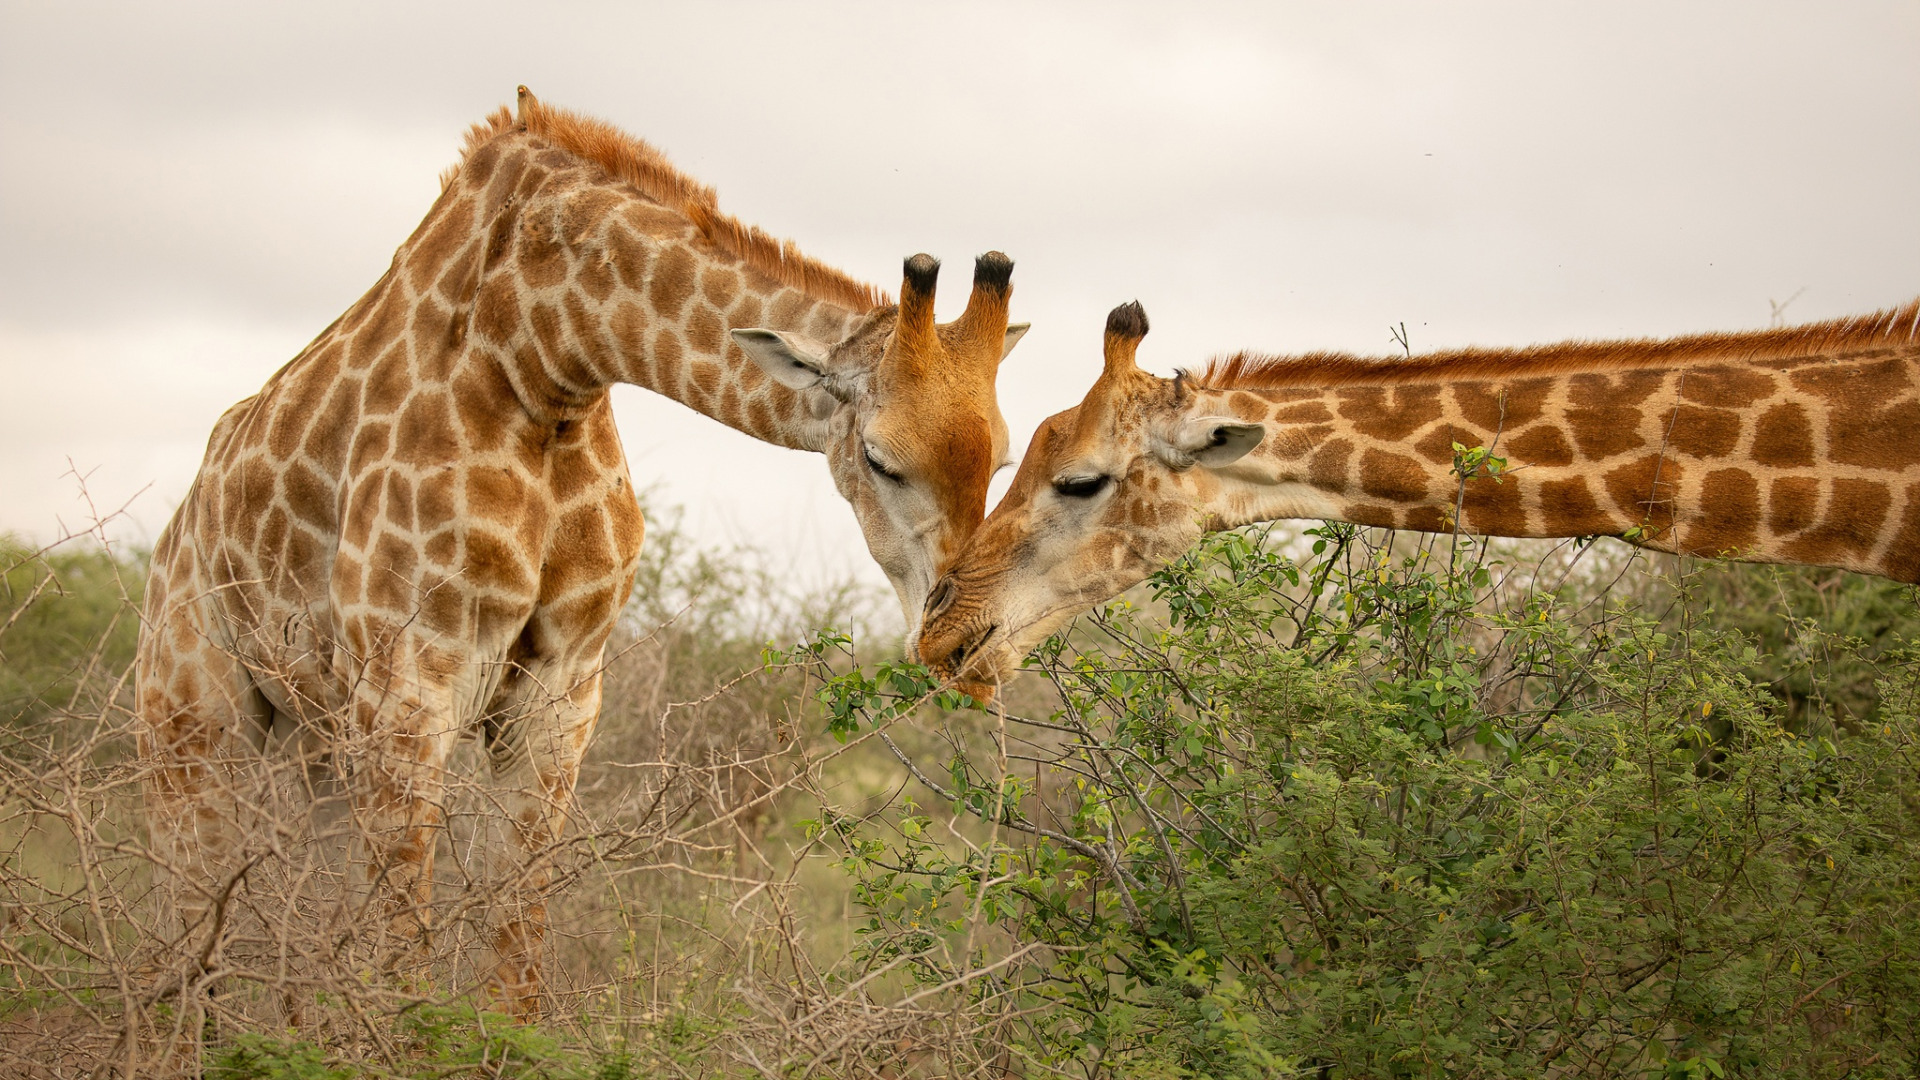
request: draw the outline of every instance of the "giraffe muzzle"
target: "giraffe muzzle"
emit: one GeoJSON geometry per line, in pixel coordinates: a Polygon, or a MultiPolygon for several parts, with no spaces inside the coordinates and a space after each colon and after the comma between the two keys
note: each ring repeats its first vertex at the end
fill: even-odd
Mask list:
{"type": "Polygon", "coordinates": [[[990,623],[976,635],[959,645],[950,656],[951,668],[957,672],[963,671],[970,660],[980,653],[999,628],[998,623],[990,623]]]}
{"type": "Polygon", "coordinates": [[[961,639],[941,657],[928,657],[928,662],[936,674],[953,688],[984,704],[991,703],[998,693],[999,674],[990,668],[982,667],[976,662],[991,655],[990,645],[1000,630],[999,623],[991,623],[961,639]]]}

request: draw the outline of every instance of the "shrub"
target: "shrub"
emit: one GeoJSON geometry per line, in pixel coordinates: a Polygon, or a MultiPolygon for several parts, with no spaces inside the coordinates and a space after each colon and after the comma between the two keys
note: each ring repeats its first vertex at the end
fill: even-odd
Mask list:
{"type": "MultiPolygon", "coordinates": [[[[1032,1066],[1117,1076],[1490,1076],[1910,1075],[1920,1060],[1920,837],[1911,808],[1920,750],[1920,652],[1910,640],[1821,638],[1838,662],[1812,672],[1866,671],[1874,706],[1845,728],[1797,724],[1794,703],[1751,676],[1774,661],[1740,631],[1706,621],[1700,597],[1637,577],[1645,561],[1561,544],[1523,570],[1476,543],[1382,537],[1332,525],[1310,531],[1312,557],[1295,562],[1261,533],[1220,534],[1150,582],[1151,605],[1117,601],[1039,649],[1028,664],[1058,690],[1059,706],[1043,718],[996,717],[937,766],[906,760],[973,828],[939,837],[916,805],[866,823],[826,814],[813,828],[840,848],[865,914],[863,949],[936,985],[972,970],[975,998],[1019,1019],[1017,1042],[1032,1066]],[[1599,599],[1579,581],[1623,580],[1599,599]]],[[[823,673],[821,700],[846,730],[884,724],[934,688],[916,668],[894,665],[876,676],[823,673]]],[[[1910,614],[1913,593],[1876,592],[1910,614]]]]}
{"type": "Polygon", "coordinates": [[[97,713],[131,663],[138,632],[138,608],[146,572],[145,552],[117,553],[103,546],[74,539],[41,551],[29,547],[9,535],[0,535],[0,724],[22,731],[37,731],[53,715],[97,713]]]}

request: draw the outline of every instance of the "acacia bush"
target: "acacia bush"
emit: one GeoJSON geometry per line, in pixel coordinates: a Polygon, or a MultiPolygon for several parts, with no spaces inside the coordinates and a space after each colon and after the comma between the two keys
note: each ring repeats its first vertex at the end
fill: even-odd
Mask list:
{"type": "MultiPolygon", "coordinates": [[[[838,851],[864,913],[860,950],[935,987],[988,968],[971,992],[1005,1019],[1024,1071],[1084,1076],[1911,1076],[1920,1066],[1920,837],[1913,800],[1920,774],[1920,653],[1910,635],[1915,591],[1853,578],[1854,637],[1821,629],[1818,611],[1785,611],[1793,644],[1817,643],[1818,663],[1761,651],[1749,629],[1770,629],[1767,615],[1713,609],[1738,591],[1715,566],[1649,576],[1647,557],[1565,543],[1518,564],[1477,541],[1383,535],[1331,524],[1308,532],[1298,561],[1267,532],[1219,534],[1151,581],[1145,596],[1114,602],[1039,649],[1027,664],[1058,696],[1044,714],[986,716],[939,755],[900,755],[934,805],[973,823],[948,829],[912,800],[863,819],[827,810],[808,827],[838,851]]],[[[821,673],[819,696],[835,731],[883,736],[936,690],[918,667],[821,673]]],[[[825,637],[790,656],[832,653],[825,637]]]]}

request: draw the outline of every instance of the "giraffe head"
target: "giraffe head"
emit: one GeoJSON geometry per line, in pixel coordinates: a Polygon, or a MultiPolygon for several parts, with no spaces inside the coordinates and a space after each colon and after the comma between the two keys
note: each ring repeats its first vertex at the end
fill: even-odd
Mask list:
{"type": "Polygon", "coordinates": [[[1159,379],[1135,366],[1135,353],[1148,328],[1144,309],[1134,302],[1114,309],[1106,323],[1103,372],[1079,406],[1048,418],[1036,432],[1009,491],[930,593],[917,651],[934,669],[980,700],[990,700],[1000,679],[1034,646],[1078,613],[1134,585],[1184,552],[1210,524],[1202,511],[1232,480],[1232,465],[1257,446],[1266,434],[1265,426],[1220,413],[1220,404],[1192,392],[1181,379],[1159,379]]]}
{"type": "Polygon", "coordinates": [[[870,551],[898,593],[913,642],[929,588],[983,520],[989,479],[1008,460],[1009,436],[994,393],[998,365],[1029,327],[1007,322],[1012,261],[999,252],[979,256],[968,306],[957,320],[941,325],[934,322],[934,297],[939,261],[923,253],[905,261],[900,304],[874,310],[841,341],[829,343],[771,329],[735,329],[732,337],[774,380],[803,394],[828,433],[825,449],[837,487],[854,509],[870,551]]]}

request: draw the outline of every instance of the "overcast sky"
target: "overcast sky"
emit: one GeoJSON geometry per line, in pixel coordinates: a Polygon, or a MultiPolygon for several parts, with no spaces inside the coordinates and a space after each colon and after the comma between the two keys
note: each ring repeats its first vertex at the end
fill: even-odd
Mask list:
{"type": "MultiPolygon", "coordinates": [[[[1076,401],[1097,372],[1100,328],[1110,306],[1138,297],[1154,324],[1141,359],[1161,371],[1234,348],[1388,350],[1388,324],[1406,323],[1415,349],[1766,326],[1775,300],[1797,321],[1889,307],[1920,292],[1920,3],[1381,4],[806,4],[24,3],[2,0],[0,18],[0,528],[44,539],[87,522],[69,462],[102,508],[133,501],[118,536],[151,539],[190,483],[210,427],[370,286],[431,203],[466,128],[526,83],[547,102],[601,116],[651,141],[719,193],[723,208],[893,292],[902,257],[922,249],[943,257],[942,318],[963,307],[972,255],[997,247],[1017,260],[1015,314],[1035,327],[1003,369],[999,391],[1019,449],[1041,417],[1076,401]]],[[[800,572],[877,574],[820,458],[759,444],[642,390],[619,387],[615,405],[636,482],[685,507],[697,537],[780,547],[800,572]]]]}

